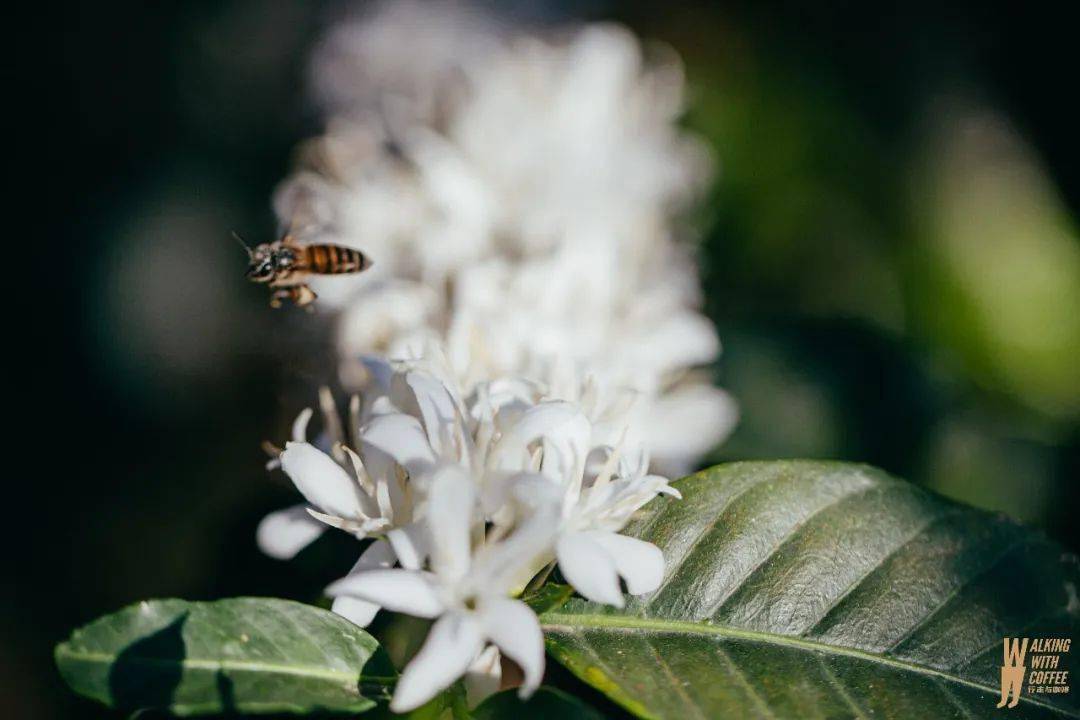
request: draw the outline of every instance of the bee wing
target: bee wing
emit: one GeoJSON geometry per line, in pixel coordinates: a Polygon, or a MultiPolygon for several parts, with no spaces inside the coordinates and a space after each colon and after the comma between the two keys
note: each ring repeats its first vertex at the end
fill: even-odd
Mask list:
{"type": "Polygon", "coordinates": [[[319,178],[305,174],[300,174],[278,191],[274,198],[274,209],[279,219],[278,237],[291,236],[301,242],[313,242],[333,226],[333,210],[319,191],[318,183],[323,182],[319,178]]]}
{"type": "Polygon", "coordinates": [[[283,226],[280,237],[288,239],[291,245],[296,246],[316,244],[324,241],[322,239],[325,235],[325,229],[315,225],[299,226],[295,225],[283,226]]]}

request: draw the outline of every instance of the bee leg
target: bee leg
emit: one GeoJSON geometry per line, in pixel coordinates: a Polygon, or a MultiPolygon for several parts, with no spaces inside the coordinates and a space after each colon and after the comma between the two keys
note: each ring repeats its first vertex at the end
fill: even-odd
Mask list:
{"type": "Polygon", "coordinates": [[[273,290],[270,300],[270,307],[275,309],[282,308],[284,301],[293,299],[293,288],[281,288],[273,290]]]}
{"type": "MultiPolygon", "coordinates": [[[[285,287],[280,287],[273,290],[270,301],[270,306],[275,309],[282,307],[286,301],[290,301],[298,307],[304,307],[309,306],[318,296],[306,285],[292,285],[285,287]]],[[[313,308],[307,307],[309,311],[313,308]]]]}
{"type": "MultiPolygon", "coordinates": [[[[317,297],[316,293],[310,289],[308,285],[298,285],[293,288],[292,298],[295,304],[299,307],[309,306],[317,297]]],[[[310,310],[313,308],[307,308],[310,310]]]]}

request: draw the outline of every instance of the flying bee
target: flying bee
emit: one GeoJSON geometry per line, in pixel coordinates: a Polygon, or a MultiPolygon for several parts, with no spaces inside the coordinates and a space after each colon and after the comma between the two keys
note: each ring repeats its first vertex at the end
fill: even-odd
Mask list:
{"type": "Polygon", "coordinates": [[[306,281],[313,275],[334,275],[359,273],[371,266],[371,260],[358,250],[333,244],[300,244],[290,235],[285,235],[282,239],[272,243],[263,243],[251,249],[235,232],[234,237],[248,253],[249,261],[246,277],[253,282],[269,285],[272,290],[270,306],[277,309],[287,300],[300,307],[310,305],[317,297],[306,281]]]}

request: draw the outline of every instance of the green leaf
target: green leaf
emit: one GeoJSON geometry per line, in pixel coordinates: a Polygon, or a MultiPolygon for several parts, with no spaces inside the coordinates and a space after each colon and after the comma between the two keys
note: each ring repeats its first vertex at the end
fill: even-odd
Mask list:
{"type": "Polygon", "coordinates": [[[466,691],[462,682],[459,680],[420,707],[403,714],[392,713],[388,708],[380,707],[379,720],[394,718],[405,720],[471,720],[472,716],[469,712],[466,691]]]}
{"type": "MultiPolygon", "coordinates": [[[[999,699],[1004,636],[1078,638],[1077,560],[1049,540],[1006,519],[950,502],[872,468],[835,463],[770,462],[723,465],[676,482],[684,500],[659,499],[647,506],[626,532],[658,544],[667,560],[667,575],[657,592],[629,600],[624,611],[575,599],[541,617],[549,652],[580,677],[635,714],[650,718],[867,718],[978,718],[991,716],[999,699]]],[[[1077,717],[1077,694],[1028,694],[1028,685],[1011,718],[1077,717]]],[[[1061,656],[1062,670],[1076,667],[1069,652],[1061,656]]]]}
{"type": "Polygon", "coordinates": [[[541,687],[526,701],[519,700],[516,689],[502,691],[484,700],[472,713],[473,720],[548,720],[555,718],[562,720],[603,720],[603,715],[574,697],[554,688],[541,687]]]}
{"type": "Polygon", "coordinates": [[[570,600],[574,593],[573,588],[567,585],[549,582],[532,592],[525,595],[520,598],[538,614],[551,611],[560,607],[570,600]]]}
{"type": "Polygon", "coordinates": [[[346,620],[322,609],[290,601],[258,598],[237,598],[210,602],[190,602],[172,599],[141,602],[99,619],[78,630],[55,650],[56,663],[64,679],[75,692],[121,710],[157,709],[180,715],[241,712],[249,714],[283,712],[361,712],[387,698],[396,674],[374,637],[346,620]]]}

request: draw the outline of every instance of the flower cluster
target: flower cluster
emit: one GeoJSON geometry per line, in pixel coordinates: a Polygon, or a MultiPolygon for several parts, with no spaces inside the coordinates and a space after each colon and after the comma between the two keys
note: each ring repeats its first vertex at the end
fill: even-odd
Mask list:
{"type": "Polygon", "coordinates": [[[268,516],[259,528],[259,543],[268,554],[287,559],[331,526],[368,542],[351,573],[327,587],[335,612],[366,626],[381,608],[434,620],[425,644],[404,670],[390,707],[397,712],[414,709],[462,676],[491,688],[505,656],[522,668],[524,695],[538,687],[543,671],[543,639],[535,613],[520,599],[527,587],[539,585],[554,568],[586,599],[622,607],[625,595],[652,592],[662,581],[665,560],[657,547],[620,533],[636,511],[659,494],[678,495],[663,476],[687,469],[729,432],[736,415],[733,402],[700,372],[720,353],[715,331],[701,312],[696,270],[675,218],[708,179],[710,163],[701,145],[677,127],[683,85],[680,66],[669,52],[646,53],[631,34],[615,26],[588,26],[559,33],[523,34],[457,5],[396,2],[333,31],[316,54],[313,79],[328,120],[327,133],[304,146],[301,169],[280,187],[274,202],[281,221],[298,239],[356,246],[375,261],[360,278],[323,278],[314,283],[322,305],[338,310],[338,347],[343,387],[355,394],[344,426],[327,391],[322,398],[325,432],[314,444],[307,441],[308,410],[296,420],[291,441],[276,460],[307,502],[268,516]]]}
{"type": "Polygon", "coordinates": [[[655,467],[674,474],[688,469],[731,430],[736,414],[734,403],[696,370],[716,360],[720,345],[711,324],[700,313],[696,271],[675,219],[708,179],[710,162],[701,144],[678,128],[683,82],[678,60],[661,48],[646,54],[632,34],[613,25],[587,26],[562,33],[522,34],[454,4],[395,2],[333,31],[316,54],[313,73],[317,94],[328,117],[328,132],[306,145],[302,169],[284,183],[274,200],[281,222],[299,236],[361,248],[376,264],[360,279],[326,278],[314,286],[323,304],[342,309],[337,335],[345,384],[356,388],[362,354],[418,358],[418,348],[434,340],[444,347],[453,375],[467,392],[491,378],[518,376],[543,379],[553,388],[581,388],[560,377],[589,375],[602,397],[634,393],[632,432],[650,448],[655,467]]]}
{"type": "Polygon", "coordinates": [[[436,352],[426,361],[388,362],[366,358],[367,382],[362,402],[355,398],[347,429],[355,448],[334,441],[326,453],[304,439],[310,410],[300,416],[279,462],[307,503],[269,515],[259,527],[259,543],[268,554],[288,558],[330,526],[370,541],[350,573],[326,588],[334,599],[333,610],[365,626],[381,608],[436,620],[423,647],[402,674],[390,708],[400,712],[416,708],[469,671],[481,675],[499,672],[492,653],[500,652],[521,666],[525,679],[520,692],[526,696],[540,684],[544,663],[542,635],[535,613],[517,597],[534,577],[556,564],[564,578],[586,599],[622,606],[621,578],[632,595],[655,590],[663,576],[664,560],[657,547],[619,533],[635,511],[660,493],[679,496],[664,478],[649,474],[645,448],[602,442],[608,431],[593,422],[577,403],[551,399],[546,387],[530,381],[505,379],[478,383],[467,397],[462,395],[436,352]]]}

